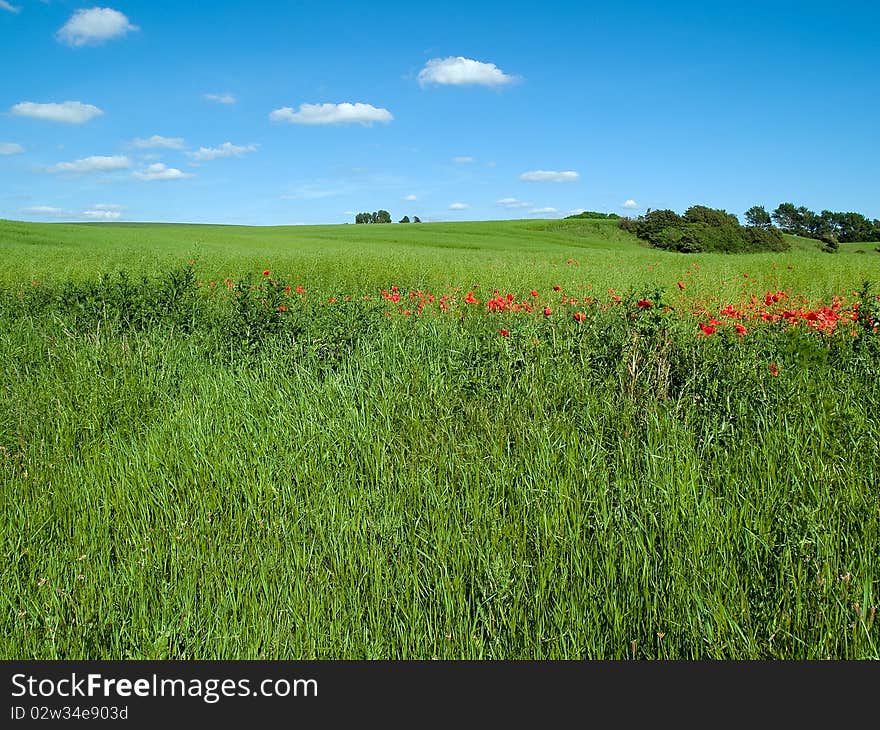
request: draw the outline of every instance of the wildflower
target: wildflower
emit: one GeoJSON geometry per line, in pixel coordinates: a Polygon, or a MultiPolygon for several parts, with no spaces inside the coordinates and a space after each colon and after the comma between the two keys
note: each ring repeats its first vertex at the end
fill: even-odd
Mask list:
{"type": "Polygon", "coordinates": [[[768,369],[772,376],[778,376],[779,369],[778,368],[777,364],[774,362],[772,362],[768,365],[768,369]]]}
{"type": "Polygon", "coordinates": [[[637,302],[638,309],[647,309],[652,307],[652,303],[650,300],[642,299],[637,302]]]}
{"type": "Polygon", "coordinates": [[[573,317],[576,321],[581,322],[585,320],[586,316],[583,312],[579,311],[579,312],[574,313],[573,317]]]}
{"type": "Polygon", "coordinates": [[[746,327],[740,323],[735,323],[734,328],[737,334],[743,336],[747,334],[746,327]]]}
{"type": "Polygon", "coordinates": [[[706,325],[701,323],[699,326],[705,336],[708,337],[715,333],[716,329],[713,325],[706,325]]]}
{"type": "Polygon", "coordinates": [[[508,330],[502,328],[501,330],[500,328],[500,334],[504,337],[509,337],[509,333],[510,334],[508,330]]]}
{"type": "Polygon", "coordinates": [[[292,288],[290,285],[286,285],[283,290],[285,294],[289,294],[291,292],[292,288]]]}
{"type": "Polygon", "coordinates": [[[530,293],[530,294],[532,297],[536,297],[538,296],[538,292],[534,290],[533,289],[530,293]]]}
{"type": "Polygon", "coordinates": [[[278,311],[281,312],[286,312],[287,310],[286,306],[283,304],[282,304],[278,306],[278,311]]]}
{"type": "Polygon", "coordinates": [[[548,307],[545,307],[543,310],[543,315],[545,316],[549,316],[552,314],[552,310],[548,307]]]}
{"type": "Polygon", "coordinates": [[[685,290],[685,285],[682,281],[678,281],[677,284],[678,288],[682,291],[685,290]]]}
{"type": "Polygon", "coordinates": [[[475,304],[479,303],[477,299],[475,298],[474,293],[473,291],[469,291],[467,295],[464,300],[467,303],[471,304],[475,304]]]}
{"type": "Polygon", "coordinates": [[[554,291],[561,291],[562,287],[559,285],[554,285],[553,288],[554,291]]]}
{"type": "Polygon", "coordinates": [[[265,270],[261,273],[264,277],[268,277],[270,275],[270,271],[269,270],[265,270]]]}
{"type": "Polygon", "coordinates": [[[296,293],[301,295],[306,293],[306,291],[302,285],[296,287],[295,291],[296,293]]]}

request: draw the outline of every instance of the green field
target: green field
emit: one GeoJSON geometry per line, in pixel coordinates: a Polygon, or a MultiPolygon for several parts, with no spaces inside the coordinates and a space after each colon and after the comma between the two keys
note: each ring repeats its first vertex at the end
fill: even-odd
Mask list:
{"type": "Polygon", "coordinates": [[[823,254],[814,240],[794,239],[790,253],[689,256],[650,249],[609,221],[575,220],[251,228],[226,226],[0,223],[0,541],[6,565],[1,577],[0,656],[10,658],[525,659],[574,658],[880,658],[880,333],[880,257],[874,244],[842,244],[838,254],[823,254]]]}

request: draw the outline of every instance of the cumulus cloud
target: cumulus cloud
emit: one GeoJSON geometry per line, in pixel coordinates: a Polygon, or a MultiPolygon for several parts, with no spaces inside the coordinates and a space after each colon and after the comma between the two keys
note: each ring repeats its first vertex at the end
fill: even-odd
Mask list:
{"type": "Polygon", "coordinates": [[[0,9],[16,14],[20,12],[21,8],[17,6],[14,6],[5,0],[0,0],[0,9]]]}
{"type": "Polygon", "coordinates": [[[45,168],[47,172],[59,173],[86,174],[96,172],[109,172],[121,170],[130,167],[130,159],[126,156],[115,155],[111,156],[91,156],[68,162],[59,163],[45,168]]]}
{"type": "Polygon", "coordinates": [[[639,209],[640,207],[637,202],[631,199],[627,199],[621,206],[622,208],[629,209],[639,209]]]}
{"type": "Polygon", "coordinates": [[[417,196],[414,194],[408,194],[401,199],[404,201],[412,202],[418,200],[417,196]]]}
{"type": "Polygon", "coordinates": [[[554,171],[536,170],[526,172],[520,175],[520,180],[528,182],[574,182],[580,179],[579,173],[575,171],[554,171]]]}
{"type": "Polygon", "coordinates": [[[88,219],[98,221],[114,221],[119,219],[122,215],[122,206],[115,204],[95,204],[89,209],[82,211],[81,216],[88,219]]]}
{"type": "Polygon", "coordinates": [[[460,202],[455,202],[449,206],[449,210],[455,211],[468,209],[470,206],[469,204],[460,202]]]}
{"type": "Polygon", "coordinates": [[[508,198],[503,198],[496,201],[497,204],[509,209],[523,208],[527,208],[531,206],[531,203],[525,202],[513,197],[506,197],[508,198]]]}
{"type": "Polygon", "coordinates": [[[527,212],[531,215],[547,215],[559,213],[557,209],[552,207],[543,207],[541,208],[532,208],[527,212]]]}
{"type": "Polygon", "coordinates": [[[235,145],[227,141],[218,147],[212,148],[200,147],[196,152],[190,153],[190,157],[197,162],[202,162],[227,157],[240,157],[250,152],[256,151],[259,146],[254,144],[243,146],[235,145]]]}
{"type": "Polygon", "coordinates": [[[494,64],[477,61],[459,56],[455,57],[450,56],[446,58],[436,58],[428,60],[425,66],[418,74],[418,81],[422,87],[432,84],[445,85],[478,85],[496,87],[510,84],[516,81],[518,77],[506,74],[494,64]]]}
{"type": "Polygon", "coordinates": [[[207,93],[202,95],[204,100],[227,105],[236,104],[236,97],[230,93],[223,93],[219,94],[213,93],[207,93]]]}
{"type": "Polygon", "coordinates": [[[73,124],[81,124],[103,114],[102,110],[92,104],[84,104],[78,101],[67,101],[60,103],[37,103],[28,101],[15,104],[11,109],[11,114],[21,116],[73,124]]]}
{"type": "Polygon", "coordinates": [[[389,110],[362,103],[346,103],[335,104],[331,103],[319,104],[301,104],[298,111],[294,111],[291,107],[284,107],[272,111],[269,116],[271,121],[311,125],[348,124],[355,123],[370,127],[375,122],[387,123],[393,120],[393,116],[389,110]]]}
{"type": "Polygon", "coordinates": [[[16,143],[0,143],[0,156],[11,155],[15,155],[24,153],[24,148],[20,145],[16,143]]]}
{"type": "Polygon", "coordinates": [[[133,172],[133,177],[142,181],[162,181],[182,179],[193,177],[192,173],[186,173],[176,168],[167,167],[164,163],[154,163],[142,170],[133,172]]]}
{"type": "Polygon", "coordinates": [[[141,149],[170,149],[179,150],[185,148],[185,142],[183,138],[170,138],[157,135],[153,135],[148,138],[136,138],[132,141],[132,145],[136,148],[141,149]]]}
{"type": "Polygon", "coordinates": [[[112,39],[124,36],[129,32],[140,30],[137,26],[131,24],[124,14],[114,9],[94,7],[94,8],[77,10],[55,35],[59,41],[73,47],[80,47],[88,45],[96,45],[112,39]]]}
{"type": "Polygon", "coordinates": [[[469,164],[474,162],[474,158],[471,156],[457,156],[452,159],[455,164],[462,165],[469,164]]]}

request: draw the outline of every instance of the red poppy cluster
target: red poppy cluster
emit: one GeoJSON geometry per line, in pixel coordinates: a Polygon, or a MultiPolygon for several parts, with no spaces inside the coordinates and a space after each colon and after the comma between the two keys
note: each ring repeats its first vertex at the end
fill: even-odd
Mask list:
{"type": "MultiPolygon", "coordinates": [[[[698,324],[700,331],[707,337],[715,333],[718,327],[731,322],[737,334],[745,336],[748,332],[743,322],[749,320],[770,323],[781,323],[788,328],[802,324],[821,333],[830,334],[837,332],[841,323],[858,321],[860,302],[855,301],[847,307],[845,296],[834,296],[829,305],[821,303],[811,304],[802,298],[794,302],[791,296],[784,291],[766,292],[763,297],[751,296],[748,302],[738,307],[733,304],[728,304],[718,309],[718,318],[710,317],[707,322],[698,324]]],[[[708,308],[700,307],[695,312],[698,316],[703,317],[712,314],[708,308]]]]}
{"type": "MultiPolygon", "coordinates": [[[[824,334],[832,334],[840,329],[842,324],[856,322],[860,315],[860,303],[856,292],[851,301],[844,295],[834,296],[829,303],[811,303],[803,298],[796,298],[784,291],[768,291],[762,296],[752,295],[741,304],[727,303],[722,305],[715,300],[695,300],[691,312],[697,318],[698,336],[711,337],[721,329],[729,327],[737,336],[744,337],[764,323],[777,324],[787,327],[804,326],[824,334]]],[[[442,295],[416,290],[402,293],[397,285],[381,291],[381,299],[391,306],[386,315],[390,317],[396,313],[403,316],[422,315],[431,308],[444,312],[456,311],[462,317],[467,309],[480,307],[489,313],[538,314],[549,319],[557,309],[581,324],[588,317],[581,307],[597,307],[603,311],[624,303],[612,287],[608,289],[609,300],[604,301],[588,296],[580,299],[568,296],[560,285],[552,285],[552,295],[542,298],[540,291],[531,288],[526,299],[520,300],[512,293],[495,289],[485,301],[477,297],[478,283],[474,284],[463,297],[458,288],[442,295]]],[[[628,317],[637,317],[639,312],[654,309],[671,312],[671,308],[646,298],[641,298],[627,308],[628,317]]],[[[286,297],[294,293],[304,300],[307,291],[303,285],[285,285],[282,290],[286,297]]],[[[271,287],[279,286],[267,268],[261,275],[271,287]]],[[[231,278],[224,278],[223,283],[232,291],[236,286],[231,278]]],[[[339,303],[339,297],[330,296],[325,300],[328,305],[339,303]]],[[[288,312],[288,305],[282,304],[277,307],[279,312],[288,312]]],[[[510,331],[502,328],[500,332],[503,337],[510,337],[510,331]]],[[[676,283],[680,292],[685,290],[685,284],[680,281],[676,283]]],[[[373,300],[369,294],[360,298],[368,302],[373,300]]],[[[343,299],[350,302],[353,296],[347,295],[343,299]]],[[[216,286],[212,280],[208,287],[216,286]]]]}

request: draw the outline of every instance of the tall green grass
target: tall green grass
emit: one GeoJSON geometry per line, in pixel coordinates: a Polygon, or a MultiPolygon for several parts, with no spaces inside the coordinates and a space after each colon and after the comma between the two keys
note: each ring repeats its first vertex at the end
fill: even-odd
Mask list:
{"type": "Polygon", "coordinates": [[[858,289],[863,278],[878,280],[877,255],[822,254],[806,247],[781,255],[688,258],[644,249],[607,223],[569,221],[287,229],[160,226],[0,226],[5,255],[0,273],[0,542],[7,567],[0,578],[0,656],[21,658],[880,658],[880,465],[880,351],[871,329],[828,337],[800,329],[757,328],[746,337],[698,337],[687,310],[694,300],[726,300],[781,287],[817,299],[858,289]],[[379,288],[468,291],[475,283],[552,302],[553,316],[464,313],[387,316],[379,288]],[[677,312],[653,319],[592,307],[580,324],[556,301],[553,284],[570,292],[643,296],[656,284],[677,312]],[[221,280],[250,273],[263,288],[262,268],[309,293],[283,314],[235,300],[221,280]],[[176,270],[194,258],[194,280],[176,270]]]}

